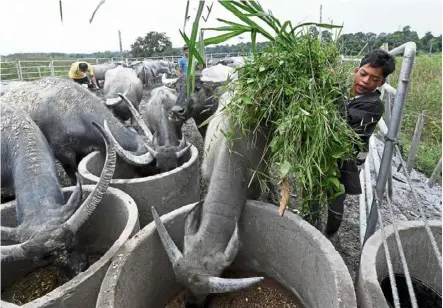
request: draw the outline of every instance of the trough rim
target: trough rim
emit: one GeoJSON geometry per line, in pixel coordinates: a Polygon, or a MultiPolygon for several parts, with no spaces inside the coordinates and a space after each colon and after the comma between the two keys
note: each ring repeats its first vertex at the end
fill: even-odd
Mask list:
{"type": "MultiPolygon", "coordinates": [[[[348,269],[343,259],[330,241],[317,229],[297,215],[287,210],[283,215],[294,223],[298,225],[300,229],[311,235],[313,240],[318,244],[319,250],[323,252],[333,274],[338,299],[338,307],[345,307],[342,303],[351,301],[356,304],[357,300],[356,294],[353,282],[348,269]],[[348,292],[351,296],[342,296],[348,292]]],[[[157,228],[154,221],[146,226],[124,244],[119,253],[112,261],[103,279],[97,301],[96,308],[113,307],[107,300],[114,300],[116,296],[115,292],[118,280],[123,272],[123,265],[128,257],[139,244],[146,238],[153,235],[157,228]]],[[[195,202],[184,206],[161,216],[160,219],[165,223],[172,221],[177,217],[185,214],[191,210],[191,208],[199,202],[195,202]]],[[[278,215],[277,211],[278,207],[273,204],[255,200],[248,199],[245,206],[256,207],[260,207],[266,210],[275,211],[275,215],[278,215]]],[[[306,300],[301,298],[302,302],[306,300]]]]}
{"type": "MultiPolygon", "coordinates": [[[[194,164],[198,159],[198,149],[192,144],[190,148],[191,152],[191,158],[181,166],[169,171],[146,177],[126,179],[111,179],[110,185],[115,184],[130,184],[153,181],[171,175],[176,174],[186,169],[194,164]]],[[[99,151],[95,151],[90,153],[81,160],[78,166],[78,171],[80,175],[90,181],[96,183],[99,181],[99,177],[91,173],[86,167],[86,162],[90,160],[93,155],[98,155],[99,151]]]]}
{"type": "MultiPolygon", "coordinates": [[[[110,263],[120,249],[130,237],[133,230],[137,231],[138,219],[138,209],[136,203],[130,195],[117,188],[112,187],[108,187],[105,195],[109,193],[114,195],[122,201],[128,212],[128,218],[125,226],[119,237],[108,250],[104,255],[85,271],[80,273],[75,277],[61,286],[55,289],[43,296],[30,302],[20,306],[6,301],[0,300],[1,306],[14,307],[35,307],[43,305],[50,302],[59,300],[66,294],[75,293],[75,287],[90,277],[109,262],[110,263]]],[[[0,205],[0,211],[13,207],[13,203],[15,200],[0,205]]],[[[96,185],[82,185],[82,190],[92,193],[96,185]]],[[[73,191],[76,186],[71,186],[62,188],[62,192],[73,191]]]]}
{"type": "MultiPolygon", "coordinates": [[[[362,249],[360,261],[360,268],[358,274],[359,278],[356,282],[357,292],[358,295],[362,290],[366,294],[372,294],[375,292],[387,303],[386,301],[378,279],[377,272],[376,261],[378,253],[383,247],[383,237],[382,230],[378,229],[367,241],[362,249]]],[[[424,228],[424,221],[397,221],[397,229],[399,233],[402,231],[409,229],[415,229],[424,228]]],[[[387,238],[394,236],[394,224],[383,227],[387,238]]],[[[442,222],[438,220],[428,220],[429,227],[438,227],[442,228],[442,222]]]]}

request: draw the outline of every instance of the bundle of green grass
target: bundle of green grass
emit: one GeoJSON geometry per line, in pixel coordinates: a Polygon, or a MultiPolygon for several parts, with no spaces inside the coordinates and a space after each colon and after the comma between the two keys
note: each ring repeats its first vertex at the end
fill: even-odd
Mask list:
{"type": "MultiPolygon", "coordinates": [[[[243,132],[265,125],[271,133],[268,140],[269,147],[263,159],[266,169],[265,174],[258,174],[261,183],[267,177],[276,177],[287,182],[287,174],[294,174],[303,211],[308,214],[312,202],[317,200],[324,205],[332,198],[342,193],[344,189],[339,180],[340,175],[338,165],[340,161],[355,158],[354,145],[360,145],[356,134],[339,114],[338,105],[342,102],[340,89],[349,85],[349,76],[341,65],[338,48],[334,42],[322,42],[305,30],[306,26],[319,24],[306,23],[293,27],[290,21],[282,23],[270,13],[266,13],[259,3],[254,1],[220,1],[219,3],[244,23],[239,23],[218,19],[229,26],[205,29],[226,32],[221,35],[203,40],[205,45],[218,43],[250,31],[252,40],[253,55],[241,70],[235,85],[234,97],[225,110],[233,123],[241,128],[243,132]],[[270,41],[269,46],[259,53],[255,50],[256,33],[261,34],[270,41]],[[260,18],[275,32],[274,36],[250,18],[260,18]],[[277,166],[277,172],[273,170],[277,166]]],[[[333,28],[338,26],[320,24],[324,28],[333,28]]]]}
{"type": "Polygon", "coordinates": [[[277,175],[281,180],[289,173],[294,174],[298,187],[304,211],[309,211],[309,205],[315,200],[320,200],[321,204],[328,202],[327,198],[343,193],[343,188],[339,181],[340,174],[338,170],[339,160],[353,158],[353,144],[358,142],[356,134],[339,115],[338,108],[343,80],[339,80],[342,75],[338,71],[339,60],[336,46],[332,43],[323,43],[307,34],[298,37],[291,51],[276,45],[265,49],[263,53],[258,54],[243,67],[239,78],[236,83],[235,95],[231,103],[227,105],[226,110],[233,123],[240,126],[243,131],[262,125],[267,127],[271,133],[269,140],[269,150],[264,158],[267,171],[263,176],[268,177],[272,174],[271,166],[279,166],[277,175]]]}

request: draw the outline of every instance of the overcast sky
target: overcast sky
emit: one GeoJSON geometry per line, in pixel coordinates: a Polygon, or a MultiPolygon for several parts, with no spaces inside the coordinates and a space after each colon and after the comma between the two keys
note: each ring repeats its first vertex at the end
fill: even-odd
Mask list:
{"type": "MultiPolygon", "coordinates": [[[[2,16],[0,20],[0,55],[23,52],[56,52],[77,53],[111,50],[119,50],[118,30],[121,30],[123,49],[127,51],[138,36],[143,36],[150,31],[166,32],[175,47],[183,46],[183,41],[178,30],[183,27],[184,14],[187,0],[107,0],[97,13],[92,24],[88,23],[94,9],[101,0],[63,0],[63,24],[60,22],[58,0],[2,0],[2,16]]],[[[320,4],[323,4],[323,22],[345,23],[342,33],[369,32],[394,32],[408,25],[422,37],[428,30],[438,37],[442,32],[442,0],[266,0],[260,0],[261,5],[266,9],[270,9],[276,17],[282,21],[291,20],[293,24],[310,21],[319,21],[320,4]]],[[[213,9],[208,22],[201,25],[205,27],[220,25],[216,18],[239,21],[217,2],[206,0],[207,5],[214,2],[213,9]]],[[[198,0],[192,0],[190,6],[191,19],[185,32],[190,33],[193,19],[198,5],[198,0]]],[[[241,41],[237,37],[228,43],[237,43],[241,41]]],[[[243,41],[247,41],[251,38],[246,36],[243,41]]]]}

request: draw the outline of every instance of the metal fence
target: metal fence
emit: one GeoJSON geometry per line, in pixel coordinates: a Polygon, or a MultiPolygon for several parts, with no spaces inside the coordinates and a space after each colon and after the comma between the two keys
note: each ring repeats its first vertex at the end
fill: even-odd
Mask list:
{"type": "MultiPolygon", "coordinates": [[[[433,249],[441,267],[441,254],[434,236],[427,221],[422,205],[418,198],[410,178],[407,163],[403,160],[397,144],[397,139],[400,128],[404,105],[411,80],[411,75],[416,53],[416,43],[409,42],[388,52],[393,55],[403,55],[403,61],[399,76],[397,89],[386,83],[383,87],[383,93],[385,97],[385,104],[386,110],[385,115],[386,123],[383,118],[377,123],[385,141],[383,154],[379,162],[373,134],[370,138],[369,152],[360,176],[360,180],[363,192],[360,196],[360,239],[362,248],[370,236],[375,232],[378,224],[384,236],[384,224],[381,218],[380,206],[385,200],[389,211],[390,219],[394,229],[395,238],[399,252],[401,264],[406,278],[408,292],[411,300],[412,307],[418,307],[408,267],[398,231],[396,218],[394,216],[391,202],[392,196],[391,165],[395,149],[401,161],[404,175],[411,190],[414,202],[418,208],[433,249]],[[370,172],[372,167],[376,175],[375,191],[373,190],[370,172]],[[395,97],[394,104],[391,111],[391,95],[395,97]],[[388,193],[384,195],[387,187],[388,193]]],[[[395,308],[400,308],[401,304],[395,282],[394,273],[386,237],[383,237],[385,252],[388,265],[392,294],[395,308]]],[[[441,161],[436,168],[441,168],[441,161]]],[[[346,62],[350,59],[341,59],[346,62]]]]}
{"type": "MultiPolygon", "coordinates": [[[[118,57],[108,58],[86,58],[76,59],[54,60],[34,60],[12,61],[0,61],[0,80],[5,81],[30,80],[51,76],[67,76],[72,63],[79,60],[87,62],[91,64],[98,64],[119,61],[124,61],[128,64],[134,61],[155,60],[166,60],[177,64],[179,60],[182,56],[161,56],[157,57],[152,57],[122,58],[118,57]]],[[[237,53],[233,54],[225,53],[215,53],[206,55],[206,66],[210,66],[220,60],[232,56],[239,56],[246,55],[246,53],[237,53]]]]}

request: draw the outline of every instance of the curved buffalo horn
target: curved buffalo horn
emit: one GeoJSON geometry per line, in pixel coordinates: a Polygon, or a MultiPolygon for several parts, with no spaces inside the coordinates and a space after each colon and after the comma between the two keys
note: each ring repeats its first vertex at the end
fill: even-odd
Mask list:
{"type": "Polygon", "coordinates": [[[188,150],[191,146],[193,144],[187,144],[186,147],[177,152],[176,153],[177,158],[179,158],[183,156],[188,150]]]}
{"type": "Polygon", "coordinates": [[[0,226],[1,240],[5,240],[16,241],[17,239],[16,228],[7,227],[3,226],[0,226]]]}
{"type": "Polygon", "coordinates": [[[104,128],[105,130],[109,135],[113,143],[115,144],[117,153],[120,157],[131,165],[142,166],[146,165],[150,163],[154,160],[153,156],[148,151],[145,153],[141,155],[136,155],[131,152],[124,149],[121,146],[116,140],[110,130],[106,120],[104,122],[104,128]]]}
{"type": "Polygon", "coordinates": [[[141,117],[139,113],[134,106],[131,101],[127,98],[125,94],[118,93],[118,94],[123,101],[124,101],[131,112],[132,115],[136,121],[143,131],[143,132],[151,141],[153,138],[153,136],[151,132],[141,117]]]}
{"type": "Polygon", "coordinates": [[[264,279],[264,277],[241,278],[239,279],[230,279],[215,277],[209,277],[207,283],[207,289],[208,287],[207,293],[224,293],[238,291],[249,287],[253,285],[258,283],[264,279]]]}
{"type": "Polygon", "coordinates": [[[82,201],[83,196],[82,191],[82,181],[78,173],[76,171],[75,175],[77,180],[77,184],[73,192],[64,207],[64,209],[66,212],[66,218],[64,219],[68,219],[75,211],[80,205],[82,201]]]}
{"type": "Polygon", "coordinates": [[[23,243],[5,246],[1,246],[1,261],[8,259],[19,260],[25,259],[26,257],[25,251],[23,247],[24,247],[25,244],[29,242],[29,240],[23,243]]]}
{"type": "Polygon", "coordinates": [[[150,154],[153,156],[151,157],[157,158],[158,152],[156,151],[152,148],[146,144],[145,145],[145,146],[150,154]]]}
{"type": "MultiPolygon", "coordinates": [[[[105,104],[108,106],[114,106],[122,102],[122,96],[121,98],[120,93],[118,93],[119,97],[115,98],[110,98],[106,99],[105,104]]],[[[128,89],[125,91],[123,95],[127,95],[128,94],[131,87],[131,84],[128,89]]]]}
{"type": "Polygon", "coordinates": [[[163,245],[170,260],[173,266],[174,267],[183,257],[182,253],[180,251],[177,247],[167,231],[157,212],[153,206],[152,205],[151,209],[156,227],[161,240],[163,245]]]}
{"type": "Polygon", "coordinates": [[[102,199],[114,174],[116,162],[116,153],[115,146],[109,135],[100,125],[95,122],[91,122],[99,131],[102,135],[104,139],[106,147],[106,158],[102,172],[99,180],[92,193],[87,198],[80,207],[69,219],[66,223],[67,227],[75,234],[93,212],[102,199]]]}

